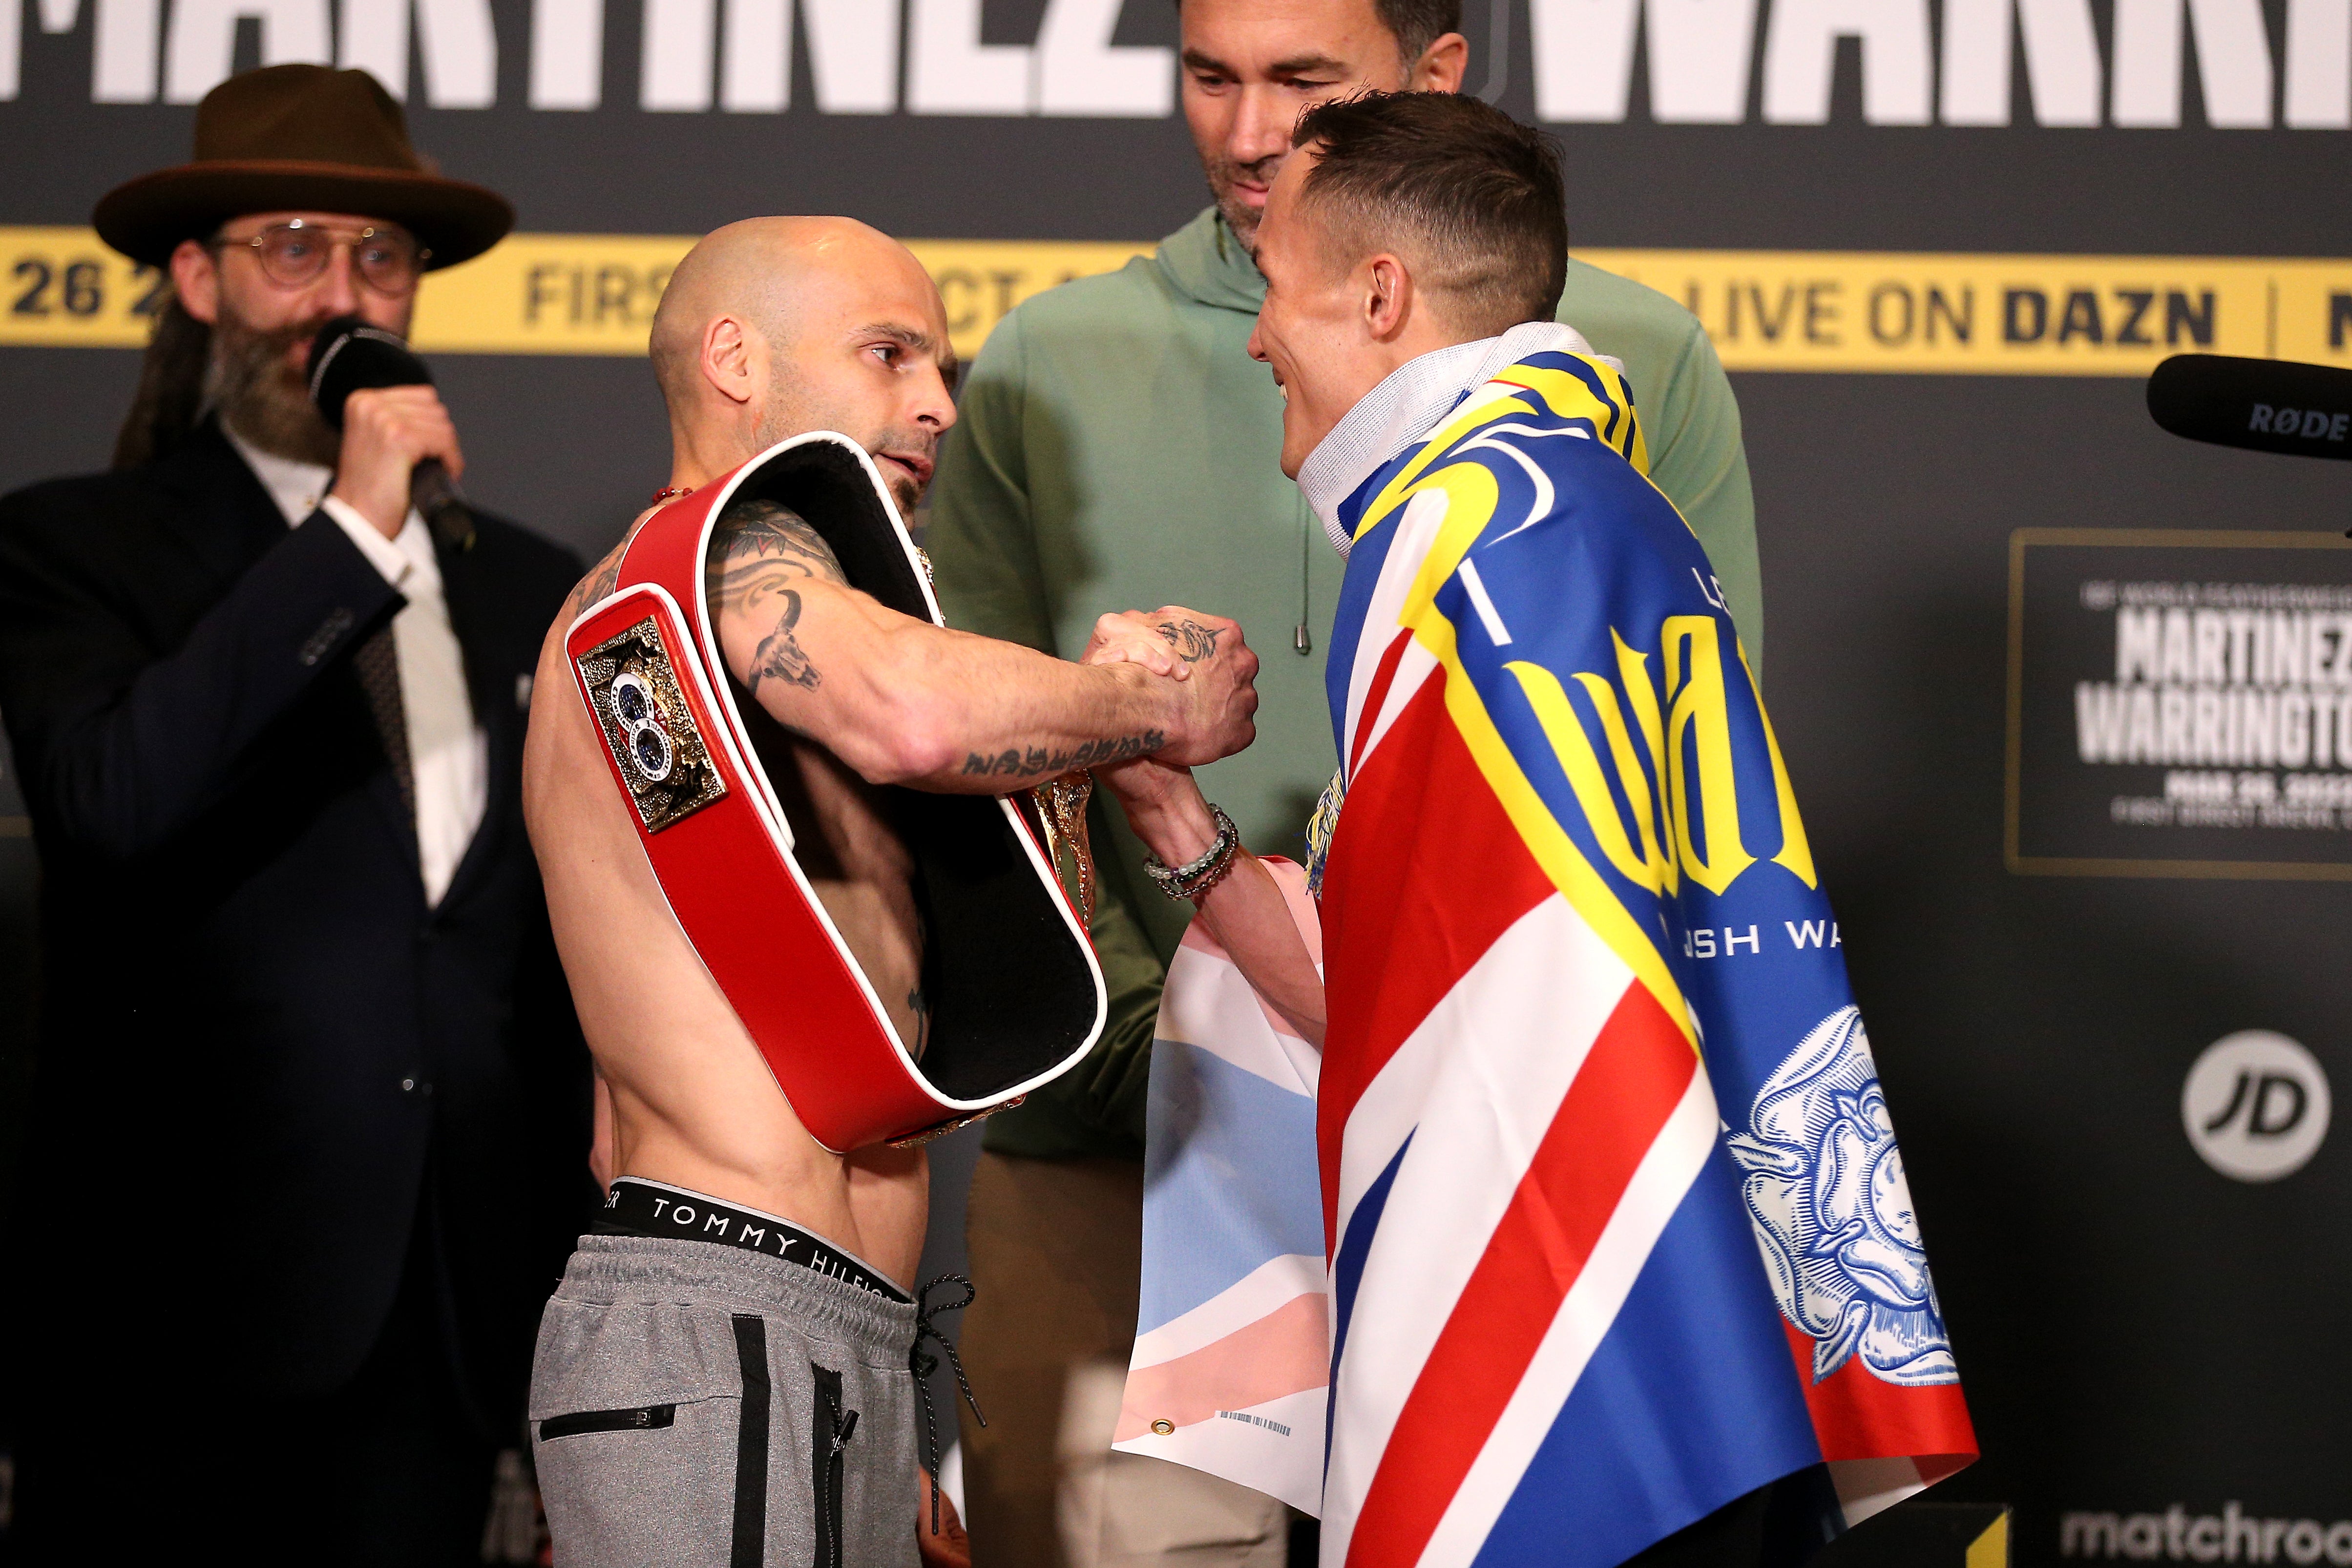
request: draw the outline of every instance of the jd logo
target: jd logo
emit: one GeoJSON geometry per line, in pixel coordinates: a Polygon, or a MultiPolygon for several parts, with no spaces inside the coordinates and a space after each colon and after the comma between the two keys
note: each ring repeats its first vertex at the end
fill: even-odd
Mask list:
{"type": "Polygon", "coordinates": [[[2309,1162],[2325,1138],[2331,1114],[2330,1087],[2319,1062],[2298,1042],[2272,1031],[2248,1030],[2231,1034],[2206,1049],[2192,1066],[2183,1087],[2181,1107],[2185,1131],[2197,1152],[2212,1168],[2237,1180],[2256,1183],[2282,1178],[2309,1162]]]}

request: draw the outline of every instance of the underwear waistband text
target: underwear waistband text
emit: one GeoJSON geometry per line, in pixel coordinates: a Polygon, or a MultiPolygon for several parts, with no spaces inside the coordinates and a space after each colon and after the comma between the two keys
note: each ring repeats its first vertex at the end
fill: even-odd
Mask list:
{"type": "Polygon", "coordinates": [[[795,1263],[898,1303],[910,1304],[913,1299],[866,1264],[803,1228],[770,1216],[744,1210],[689,1191],[621,1178],[612,1184],[598,1231],[666,1239],[689,1239],[732,1247],[795,1263]]]}

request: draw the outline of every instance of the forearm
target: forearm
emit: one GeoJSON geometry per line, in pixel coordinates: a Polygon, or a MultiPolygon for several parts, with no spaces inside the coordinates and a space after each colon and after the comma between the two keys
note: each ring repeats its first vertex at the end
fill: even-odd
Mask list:
{"type": "Polygon", "coordinates": [[[771,618],[767,606],[721,617],[721,637],[730,668],[778,721],[820,742],[866,779],[951,792],[1002,793],[1068,771],[1150,755],[1165,745],[1178,714],[1177,683],[1132,664],[1076,665],[1013,643],[946,630],[889,611],[861,593],[822,581],[803,580],[777,595],[790,601],[771,618]]]}
{"type": "Polygon", "coordinates": [[[1176,760],[1205,760],[1244,745],[1255,696],[1245,686],[1255,664],[1232,623],[1185,616],[1149,628],[1137,617],[1106,617],[1123,631],[1116,653],[1080,667],[1020,645],[950,630],[898,612],[848,585],[831,548],[804,518],[773,503],[748,503],[722,518],[705,575],[727,665],[775,720],[818,741],[869,782],[907,784],[935,790],[998,794],[1066,772],[1152,755],[1173,742],[1176,760]],[[1202,735],[1203,708],[1229,708],[1221,734],[1202,735]],[[1214,679],[1195,680],[1201,667],[1221,658],[1220,637],[1227,639],[1214,679]],[[1218,747],[1194,757],[1204,738],[1218,747]]]}
{"type": "Polygon", "coordinates": [[[1213,936],[1225,948],[1255,991],[1297,1031],[1298,1035],[1319,1051],[1324,1043],[1327,1016],[1323,980],[1314,967],[1283,894],[1265,866],[1244,849],[1238,851],[1231,872],[1195,903],[1213,936]]]}
{"type": "Polygon", "coordinates": [[[957,635],[952,643],[935,647],[940,657],[926,687],[935,740],[943,747],[933,768],[902,781],[932,789],[995,792],[1026,787],[1075,769],[1114,764],[1153,754],[1164,746],[1176,718],[1175,683],[1134,664],[1076,665],[1012,643],[957,635]]]}
{"type": "MultiPolygon", "coordinates": [[[[1300,1036],[1319,1050],[1325,1035],[1326,1008],[1323,984],[1283,893],[1265,866],[1244,848],[1237,848],[1227,873],[1193,901],[1201,918],[1259,997],[1285,1019],[1300,1036]]],[[[1131,826],[1155,856],[1171,866],[1187,864],[1209,852],[1219,834],[1214,818],[1189,773],[1181,773],[1164,789],[1120,795],[1131,826]]]]}

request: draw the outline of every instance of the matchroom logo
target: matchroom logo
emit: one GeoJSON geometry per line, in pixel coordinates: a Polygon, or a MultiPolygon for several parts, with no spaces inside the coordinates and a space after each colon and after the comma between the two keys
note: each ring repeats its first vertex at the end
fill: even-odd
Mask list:
{"type": "Polygon", "coordinates": [[[2021,874],[2352,880],[2352,544],[2334,534],[2025,529],[2011,537],[2006,863],[2021,874]]]}
{"type": "Polygon", "coordinates": [[[2233,1500],[2218,1514],[2191,1515],[2177,1502],[2164,1512],[2067,1511],[2060,1519],[2060,1552],[2066,1558],[2240,1563],[2352,1564],[2352,1519],[2328,1522],[2309,1519],[2264,1518],[2248,1514],[2233,1500]]]}

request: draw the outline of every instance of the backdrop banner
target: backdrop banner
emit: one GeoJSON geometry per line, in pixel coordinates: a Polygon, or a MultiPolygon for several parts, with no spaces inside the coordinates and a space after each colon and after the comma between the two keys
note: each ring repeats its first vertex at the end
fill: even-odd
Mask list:
{"type": "MultiPolygon", "coordinates": [[[[1937,1490],[1944,1502],[2011,1503],[2016,1559],[2352,1563],[2352,1413],[2326,1347],[2352,1290],[2352,1159],[2328,1129],[2332,1089],[2352,1061],[2352,476],[2339,466],[2179,442],[2147,421],[2140,381],[2166,355],[2189,350],[2352,364],[2352,0],[1465,0],[1471,88],[1559,138],[1578,254],[1658,287],[1698,314],[1734,374],[1755,482],[1769,636],[1764,679],[1889,1095],[1985,1458],[1937,1490]]],[[[100,193],[188,154],[193,103],[233,68],[299,59],[368,67],[404,99],[421,150],[516,202],[520,232],[485,256],[425,281],[415,333],[458,420],[473,497],[593,555],[667,478],[667,431],[642,349],[667,274],[698,233],[761,212],[847,213],[909,240],[940,283],[963,354],[1022,298],[1147,251],[1207,199],[1181,113],[1171,0],[0,0],[0,489],[105,465],[159,283],[97,242],[87,223],[100,193]]],[[[0,801],[0,1094],[13,1132],[27,1069],[34,861],[14,792],[0,801]]],[[[1285,645],[1288,625],[1246,628],[1260,646],[1285,645]]]]}

